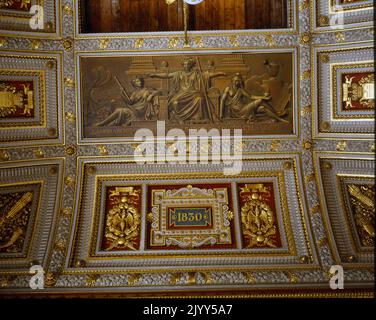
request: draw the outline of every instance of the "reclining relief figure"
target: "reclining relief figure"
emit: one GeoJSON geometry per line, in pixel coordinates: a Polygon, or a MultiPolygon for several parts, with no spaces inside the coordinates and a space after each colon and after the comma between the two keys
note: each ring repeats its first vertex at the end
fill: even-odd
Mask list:
{"type": "Polygon", "coordinates": [[[96,126],[113,126],[128,125],[135,120],[152,120],[156,118],[158,114],[158,102],[156,97],[159,93],[159,91],[151,89],[145,88],[145,82],[143,77],[137,77],[130,82],[135,90],[129,97],[124,88],[121,91],[125,104],[123,107],[117,108],[114,112],[101,122],[97,123],[96,126]]]}
{"type": "Polygon", "coordinates": [[[245,119],[249,122],[253,122],[257,113],[264,112],[266,116],[270,117],[278,121],[289,122],[279,116],[278,116],[274,109],[270,104],[271,97],[270,93],[267,93],[263,96],[252,96],[245,90],[243,81],[240,75],[236,74],[233,78],[231,84],[227,87],[225,89],[221,99],[220,108],[220,113],[221,119],[226,118],[245,119]]]}

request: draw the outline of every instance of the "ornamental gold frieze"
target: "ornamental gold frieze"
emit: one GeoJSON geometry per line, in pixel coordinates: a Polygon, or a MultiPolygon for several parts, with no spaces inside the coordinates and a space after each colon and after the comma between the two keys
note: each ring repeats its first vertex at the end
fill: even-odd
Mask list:
{"type": "Polygon", "coordinates": [[[278,228],[278,224],[276,218],[275,200],[273,190],[273,184],[268,183],[262,184],[238,184],[239,194],[241,205],[241,216],[242,228],[243,242],[246,248],[261,247],[269,247],[274,248],[282,246],[278,228]]]}
{"type": "Polygon", "coordinates": [[[141,219],[140,217],[141,213],[141,194],[141,190],[139,186],[129,186],[127,187],[111,187],[107,189],[105,216],[105,229],[102,247],[105,251],[122,250],[139,250],[141,219]]]}
{"type": "Polygon", "coordinates": [[[31,53],[27,52],[22,52],[12,53],[4,51],[0,53],[0,126],[1,136],[0,140],[4,147],[22,145],[35,145],[39,143],[48,144],[57,144],[62,142],[64,137],[63,126],[63,108],[61,72],[62,64],[62,56],[60,52],[51,52],[45,53],[35,52],[31,53]]]}

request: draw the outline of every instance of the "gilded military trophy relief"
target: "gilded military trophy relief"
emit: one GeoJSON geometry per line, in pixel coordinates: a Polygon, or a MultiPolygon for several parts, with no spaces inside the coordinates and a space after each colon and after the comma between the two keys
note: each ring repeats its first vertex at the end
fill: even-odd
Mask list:
{"type": "Polygon", "coordinates": [[[14,81],[10,80],[6,81],[0,79],[0,119],[19,118],[34,118],[34,85],[33,81],[14,81]]]}
{"type": "Polygon", "coordinates": [[[375,89],[374,72],[358,72],[356,73],[342,73],[342,111],[361,110],[375,110],[375,89]]]}
{"type": "Polygon", "coordinates": [[[20,253],[23,249],[25,237],[29,222],[32,209],[32,204],[34,196],[33,192],[28,191],[26,192],[17,192],[0,194],[0,254],[5,253],[20,253]]]}
{"type": "Polygon", "coordinates": [[[242,183],[238,185],[239,205],[241,212],[241,218],[243,245],[246,248],[274,248],[281,247],[281,241],[278,228],[278,224],[276,218],[276,211],[273,187],[273,183],[264,183],[254,184],[242,183]]]}
{"type": "Polygon", "coordinates": [[[193,128],[242,129],[245,135],[274,134],[293,134],[293,70],[291,53],[241,53],[237,54],[220,54],[145,56],[80,57],[81,73],[81,103],[84,138],[114,137],[132,137],[139,128],[147,128],[156,132],[157,120],[166,122],[166,129],[180,128],[186,131],[193,128]]]}
{"type": "MultiPolygon", "coordinates": [[[[45,93],[46,73],[42,70],[22,70],[0,69],[0,128],[4,128],[39,127],[45,126],[46,120],[46,97],[45,93]]],[[[4,64],[7,64],[6,60],[8,56],[4,57],[4,64]]]]}
{"type": "Polygon", "coordinates": [[[357,184],[347,184],[346,187],[349,196],[350,202],[350,214],[352,218],[355,223],[356,229],[356,233],[359,239],[362,246],[367,247],[374,247],[375,241],[375,184],[357,184]]]}
{"type": "Polygon", "coordinates": [[[130,186],[126,187],[108,187],[107,190],[104,230],[104,234],[102,243],[102,247],[105,251],[128,250],[138,250],[140,245],[141,212],[141,187],[137,186],[130,186]]]}
{"type": "Polygon", "coordinates": [[[18,11],[22,11],[29,12],[32,4],[31,1],[32,0],[0,0],[0,9],[13,10],[18,11]]]}
{"type": "Polygon", "coordinates": [[[148,203],[146,249],[159,249],[168,250],[213,249],[236,248],[234,225],[234,217],[230,184],[196,184],[192,185],[153,185],[148,187],[148,203]]]}

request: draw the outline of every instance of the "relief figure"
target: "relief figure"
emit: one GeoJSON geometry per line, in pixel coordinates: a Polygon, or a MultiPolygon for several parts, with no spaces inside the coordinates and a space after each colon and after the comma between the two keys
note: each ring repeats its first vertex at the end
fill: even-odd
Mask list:
{"type": "Polygon", "coordinates": [[[225,89],[221,99],[220,110],[221,119],[226,118],[246,119],[248,123],[255,121],[258,114],[261,113],[278,121],[285,122],[289,122],[279,116],[278,116],[274,109],[269,102],[271,98],[271,94],[266,92],[264,96],[254,96],[248,93],[244,87],[244,83],[240,75],[236,74],[233,78],[231,84],[225,89]]]}
{"type": "Polygon", "coordinates": [[[169,93],[168,108],[170,120],[176,121],[180,123],[187,121],[208,120],[212,121],[215,112],[213,110],[213,106],[207,95],[207,88],[205,88],[205,83],[209,83],[211,78],[222,75],[217,73],[205,73],[205,81],[199,65],[200,71],[193,69],[197,62],[192,58],[187,58],[182,62],[183,70],[170,73],[159,73],[149,74],[150,78],[172,79],[172,87],[169,93]]]}
{"type": "MultiPolygon", "coordinates": [[[[115,126],[128,125],[135,120],[151,120],[156,119],[158,112],[158,103],[157,99],[158,91],[156,90],[145,88],[144,78],[140,77],[137,77],[130,82],[135,90],[130,96],[129,96],[123,87],[121,87],[122,96],[125,102],[124,106],[115,109],[115,111],[104,120],[96,124],[96,126],[115,126]]],[[[120,84],[117,79],[118,84],[120,84]]]]}
{"type": "Polygon", "coordinates": [[[164,121],[168,130],[178,128],[187,133],[191,129],[228,129],[241,128],[244,135],[263,134],[263,135],[290,134],[294,132],[295,99],[294,70],[292,53],[243,53],[193,54],[142,55],[111,57],[81,57],[82,75],[80,104],[85,138],[124,137],[132,137],[140,128],[148,128],[156,135],[157,121],[164,121]]]}

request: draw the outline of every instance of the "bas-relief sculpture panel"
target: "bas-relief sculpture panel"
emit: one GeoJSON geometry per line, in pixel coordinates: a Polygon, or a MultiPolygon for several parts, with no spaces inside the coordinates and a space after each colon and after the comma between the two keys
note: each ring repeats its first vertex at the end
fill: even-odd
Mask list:
{"type": "Polygon", "coordinates": [[[212,128],[225,129],[242,129],[244,135],[277,134],[292,134],[294,126],[293,121],[294,108],[293,69],[293,53],[257,53],[217,54],[138,56],[80,57],[81,105],[84,138],[113,137],[133,137],[138,128],[148,128],[156,132],[157,120],[166,122],[166,130],[173,128],[180,128],[188,132],[188,129],[212,128]]]}

